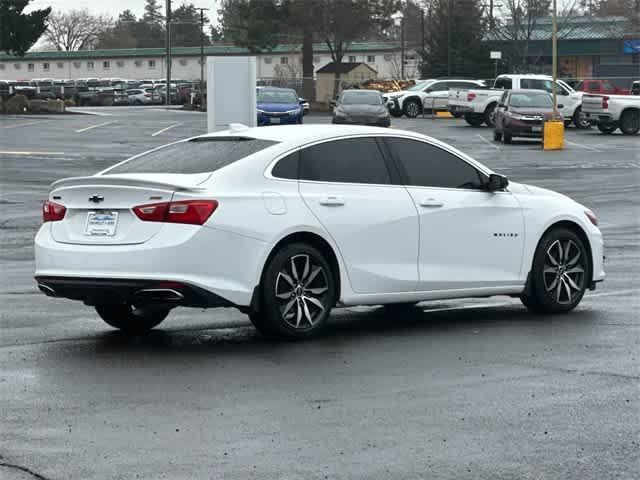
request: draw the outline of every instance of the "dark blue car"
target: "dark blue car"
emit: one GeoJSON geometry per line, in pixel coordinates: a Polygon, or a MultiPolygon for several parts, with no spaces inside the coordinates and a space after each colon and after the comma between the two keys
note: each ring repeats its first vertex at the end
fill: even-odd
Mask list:
{"type": "Polygon", "coordinates": [[[281,124],[303,124],[303,107],[295,90],[291,89],[268,87],[258,89],[257,94],[257,126],[281,124]]]}

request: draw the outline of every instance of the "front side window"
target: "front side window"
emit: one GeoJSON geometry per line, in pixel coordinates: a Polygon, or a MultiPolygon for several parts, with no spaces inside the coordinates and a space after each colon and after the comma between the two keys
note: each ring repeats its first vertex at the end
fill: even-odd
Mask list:
{"type": "Polygon", "coordinates": [[[485,189],[480,173],[474,167],[463,160],[441,148],[421,141],[401,138],[387,138],[386,141],[395,159],[404,170],[407,185],[416,186],[466,189],[485,189]]]}
{"type": "Polygon", "coordinates": [[[511,89],[512,87],[512,81],[510,78],[502,77],[504,78],[499,78],[495,80],[494,88],[499,89],[511,89]]]}
{"type": "Polygon", "coordinates": [[[390,184],[390,176],[383,157],[375,139],[368,137],[337,140],[326,142],[309,147],[302,151],[300,170],[300,179],[313,181],[370,184],[390,184]]]}
{"type": "Polygon", "coordinates": [[[250,155],[258,152],[278,143],[276,142],[246,137],[204,137],[169,145],[140,156],[108,170],[107,174],[147,173],[166,173],[189,174],[213,172],[250,155]]]}

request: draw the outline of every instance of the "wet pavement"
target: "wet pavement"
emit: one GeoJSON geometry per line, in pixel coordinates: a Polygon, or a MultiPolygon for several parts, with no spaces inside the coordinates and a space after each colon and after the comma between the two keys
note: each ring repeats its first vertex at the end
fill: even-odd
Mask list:
{"type": "MultiPolygon", "coordinates": [[[[337,309],[324,336],[305,343],[272,343],[259,336],[244,315],[233,309],[208,310],[178,309],[157,329],[143,337],[127,338],[104,324],[91,308],[67,300],[47,298],[36,290],[33,280],[33,238],[40,222],[40,201],[46,197],[48,183],[62,177],[90,174],[147,148],[206,131],[204,115],[153,108],[92,109],[103,115],[0,117],[0,478],[93,479],[167,478],[282,479],[364,478],[369,479],[636,479],[640,456],[640,138],[568,129],[566,150],[541,153],[539,143],[527,139],[509,146],[493,143],[490,129],[468,127],[462,120],[396,119],[393,126],[423,132],[452,144],[514,180],[559,190],[596,211],[606,240],[607,279],[569,315],[535,316],[507,297],[426,303],[406,317],[387,316],[380,307],[337,309]]],[[[306,122],[327,122],[329,117],[309,116],[306,122]]]]}

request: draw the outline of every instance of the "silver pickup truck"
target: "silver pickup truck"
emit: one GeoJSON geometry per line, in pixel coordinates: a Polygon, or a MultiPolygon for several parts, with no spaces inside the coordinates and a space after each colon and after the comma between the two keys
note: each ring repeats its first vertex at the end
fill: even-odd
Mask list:
{"type": "Polygon", "coordinates": [[[637,134],[640,129],[640,96],[636,95],[594,95],[584,94],[582,106],[585,117],[591,122],[596,124],[598,129],[603,133],[609,134],[620,128],[623,134],[630,135],[637,134]]]}

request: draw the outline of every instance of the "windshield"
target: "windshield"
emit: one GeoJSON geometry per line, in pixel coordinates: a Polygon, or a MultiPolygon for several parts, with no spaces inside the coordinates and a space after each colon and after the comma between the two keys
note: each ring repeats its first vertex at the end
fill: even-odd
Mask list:
{"type": "Polygon", "coordinates": [[[272,90],[260,89],[257,93],[257,103],[290,104],[298,103],[298,97],[294,90],[272,90]]]}
{"type": "Polygon", "coordinates": [[[515,93],[511,95],[510,102],[510,106],[521,108],[552,108],[552,99],[550,95],[546,93],[515,93]]]}
{"type": "Polygon", "coordinates": [[[276,144],[278,142],[251,138],[227,137],[215,137],[209,138],[203,137],[168,145],[139,156],[108,170],[105,174],[154,173],[167,173],[188,174],[214,172],[236,161],[276,144]]]}
{"type": "Polygon", "coordinates": [[[416,91],[421,90],[428,87],[432,82],[433,84],[433,80],[428,80],[426,81],[422,81],[411,87],[406,89],[408,91],[416,91]]]}
{"type": "Polygon", "coordinates": [[[382,105],[382,97],[379,93],[375,92],[366,92],[344,92],[340,98],[340,103],[346,105],[382,105]]]}

